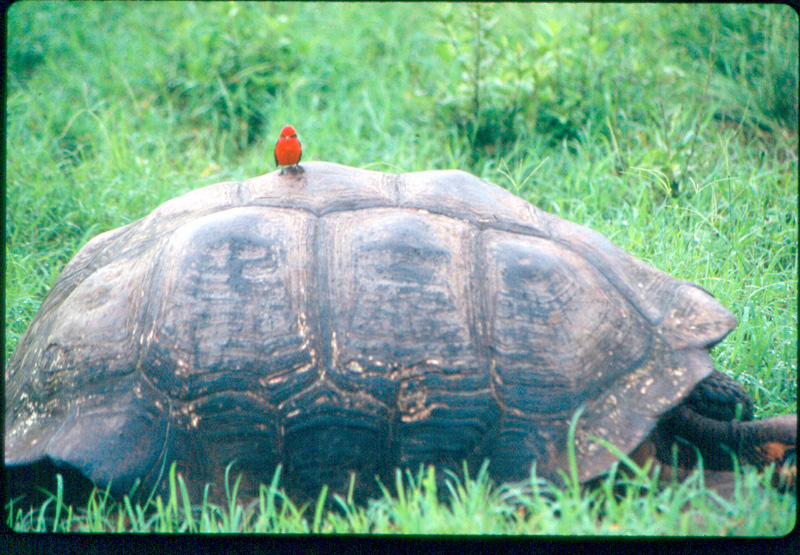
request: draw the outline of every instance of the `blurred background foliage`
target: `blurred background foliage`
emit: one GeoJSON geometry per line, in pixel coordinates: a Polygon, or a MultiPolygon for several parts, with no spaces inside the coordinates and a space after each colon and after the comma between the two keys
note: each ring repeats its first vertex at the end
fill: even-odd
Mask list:
{"type": "MultiPolygon", "coordinates": [[[[333,126],[355,143],[373,144],[375,134],[395,137],[410,128],[432,137],[453,134],[470,149],[466,161],[475,170],[488,158],[532,136],[550,146],[592,135],[591,125],[610,141],[613,133],[647,143],[646,129],[667,131],[678,152],[695,120],[675,113],[689,101],[715,107],[703,116],[769,141],[768,134],[797,131],[798,112],[797,79],[797,17],[788,7],[773,5],[668,5],[426,4],[182,3],[118,3],[20,2],[9,13],[8,73],[10,94],[49,82],[48,97],[74,109],[57,110],[48,121],[62,155],[74,160],[99,155],[83,137],[95,131],[89,118],[75,118],[75,109],[95,111],[110,104],[135,116],[130,132],[156,118],[188,145],[204,134],[220,137],[217,146],[225,157],[237,156],[271,138],[286,118],[307,132],[321,125],[333,126]],[[713,65],[708,87],[702,82],[709,59],[713,65]]],[[[362,152],[361,165],[375,161],[375,153],[362,152]]],[[[334,150],[315,141],[307,148],[334,150]]],[[[383,154],[384,163],[397,163],[383,154]]]]}

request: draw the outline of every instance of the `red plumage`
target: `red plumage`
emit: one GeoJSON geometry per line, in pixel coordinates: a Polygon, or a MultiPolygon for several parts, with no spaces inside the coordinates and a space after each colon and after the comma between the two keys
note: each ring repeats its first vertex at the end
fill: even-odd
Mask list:
{"type": "Polygon", "coordinates": [[[276,144],[274,153],[276,166],[296,166],[301,159],[302,153],[302,148],[295,129],[291,125],[287,125],[282,128],[279,139],[276,144]]]}

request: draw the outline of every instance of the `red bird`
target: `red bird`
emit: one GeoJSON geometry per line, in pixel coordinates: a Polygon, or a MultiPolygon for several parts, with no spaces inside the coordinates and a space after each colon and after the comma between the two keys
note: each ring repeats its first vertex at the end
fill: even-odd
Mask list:
{"type": "MultiPolygon", "coordinates": [[[[276,166],[294,166],[293,170],[299,167],[298,164],[301,159],[302,152],[302,148],[295,129],[290,125],[286,125],[282,129],[274,151],[276,166]]],[[[282,175],[285,168],[281,168],[282,175]]]]}

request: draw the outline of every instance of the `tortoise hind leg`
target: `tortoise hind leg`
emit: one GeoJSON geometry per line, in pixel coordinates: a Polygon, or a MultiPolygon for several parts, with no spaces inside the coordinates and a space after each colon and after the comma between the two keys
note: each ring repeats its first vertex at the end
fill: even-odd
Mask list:
{"type": "Polygon", "coordinates": [[[726,437],[732,434],[732,430],[728,429],[738,416],[740,420],[748,421],[753,419],[753,402],[741,386],[729,376],[715,369],[710,375],[697,384],[682,403],[661,417],[650,439],[654,445],[657,459],[664,465],[673,465],[685,469],[694,468],[698,462],[698,452],[702,457],[705,468],[713,470],[731,470],[733,466],[731,455],[735,448],[731,439],[726,437]]]}
{"type": "Polygon", "coordinates": [[[689,474],[696,464],[698,450],[703,458],[706,486],[721,493],[732,492],[734,480],[732,453],[736,455],[741,466],[750,465],[762,469],[774,463],[777,467],[772,479],[772,486],[781,491],[794,491],[796,487],[796,457],[797,415],[788,415],[747,422],[734,421],[722,422],[700,416],[685,405],[681,405],[672,411],[668,418],[661,422],[650,438],[655,447],[656,457],[662,465],[662,478],[674,475],[681,479],[689,474]],[[677,467],[674,467],[673,444],[677,455],[677,467]],[[677,434],[668,429],[680,426],[681,432],[677,434]]]}
{"type": "Polygon", "coordinates": [[[710,376],[698,384],[685,401],[664,415],[659,421],[652,438],[656,449],[656,458],[663,464],[674,464],[673,445],[677,445],[677,462],[679,467],[688,469],[696,466],[698,452],[702,456],[704,468],[708,470],[731,470],[733,466],[732,454],[736,454],[741,464],[749,464],[762,468],[772,463],[782,464],[791,457],[796,445],[797,429],[796,416],[782,416],[752,422],[753,403],[739,384],[729,377],[715,370],[710,376]]]}
{"type": "Polygon", "coordinates": [[[685,474],[697,465],[697,454],[701,455],[707,478],[712,480],[720,478],[720,483],[733,483],[734,454],[741,465],[752,465],[762,469],[774,463],[778,468],[773,477],[773,486],[782,490],[794,490],[796,479],[797,415],[788,415],[752,421],[752,401],[738,384],[721,372],[715,371],[698,385],[685,401],[664,415],[659,421],[650,439],[655,456],[664,467],[673,467],[678,474],[685,474]]]}
{"type": "Polygon", "coordinates": [[[749,421],[753,419],[753,401],[738,382],[729,376],[715,369],[710,375],[697,384],[687,397],[684,403],[701,415],[718,421],[730,421],[735,419],[743,421],[749,421]]]}

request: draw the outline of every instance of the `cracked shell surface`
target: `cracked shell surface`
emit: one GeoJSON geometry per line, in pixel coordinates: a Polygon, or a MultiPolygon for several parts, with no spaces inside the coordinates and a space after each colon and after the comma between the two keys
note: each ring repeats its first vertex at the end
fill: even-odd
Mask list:
{"type": "Polygon", "coordinates": [[[542,211],[501,188],[457,170],[394,175],[311,161],[300,172],[281,176],[276,172],[243,182],[214,184],[167,202],[145,218],[94,238],[67,264],[14,353],[6,373],[6,465],[14,467],[46,460],[76,469],[100,486],[122,494],[139,478],[146,488],[163,488],[168,465],[175,462],[197,499],[206,481],[214,484],[211,495],[224,495],[225,466],[242,475],[241,495],[256,495],[259,482],[269,483],[279,462],[289,490],[313,494],[323,483],[345,491],[354,472],[357,491],[371,491],[376,475],[388,484],[396,466],[416,469],[421,462],[460,470],[462,459],[474,468],[490,458],[490,472],[497,481],[524,480],[535,462],[538,474],[555,480],[567,467],[566,436],[573,413],[583,408],[576,432],[576,450],[581,481],[605,473],[616,459],[592,439],[605,439],[629,453],[650,433],[660,415],[680,402],[713,368],[707,351],[737,324],[733,316],[700,287],[674,279],[631,256],[595,232],[542,211]]]}

